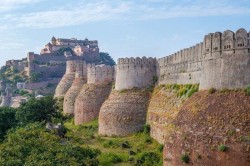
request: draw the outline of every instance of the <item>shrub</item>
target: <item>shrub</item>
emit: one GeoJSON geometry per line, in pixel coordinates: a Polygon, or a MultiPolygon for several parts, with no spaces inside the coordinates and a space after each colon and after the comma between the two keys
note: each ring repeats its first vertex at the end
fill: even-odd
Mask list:
{"type": "Polygon", "coordinates": [[[17,125],[17,121],[15,117],[16,111],[16,109],[9,107],[1,107],[0,110],[0,139],[1,141],[4,137],[7,131],[11,128],[16,126],[17,125]]]}
{"type": "Polygon", "coordinates": [[[218,147],[218,150],[222,152],[224,152],[228,150],[228,147],[226,145],[222,144],[221,143],[218,147]]]}
{"type": "Polygon", "coordinates": [[[158,148],[159,152],[162,152],[164,148],[164,145],[162,144],[160,144],[158,148]]]}
{"type": "Polygon", "coordinates": [[[158,153],[152,152],[145,152],[141,154],[138,158],[136,162],[136,165],[141,166],[141,165],[148,166],[158,165],[160,161],[160,157],[156,154],[158,153]]]}
{"type": "Polygon", "coordinates": [[[210,88],[208,92],[210,93],[208,94],[212,94],[216,92],[216,89],[214,88],[210,88]]]}
{"type": "Polygon", "coordinates": [[[145,138],[144,142],[148,144],[151,144],[152,142],[152,138],[148,136],[146,137],[145,138]]]}
{"type": "Polygon", "coordinates": [[[119,144],[111,140],[105,140],[102,145],[104,148],[112,148],[119,147],[119,144]]]}
{"type": "Polygon", "coordinates": [[[145,134],[149,134],[150,132],[150,125],[149,124],[145,124],[144,127],[143,131],[145,134]]]}
{"type": "Polygon", "coordinates": [[[57,111],[56,104],[55,106],[56,101],[57,100],[53,99],[53,96],[49,96],[38,100],[33,98],[31,99],[26,103],[21,104],[21,106],[17,109],[16,116],[17,120],[23,125],[30,123],[37,122],[52,122],[52,118],[53,119],[55,120],[56,118],[61,119],[62,117],[61,113],[57,111]]]}
{"type": "Polygon", "coordinates": [[[247,95],[250,96],[250,85],[248,86],[247,86],[246,90],[245,90],[247,95]]]}
{"type": "Polygon", "coordinates": [[[62,145],[62,141],[60,137],[45,131],[44,126],[38,123],[33,123],[35,124],[30,124],[24,127],[20,127],[13,131],[8,133],[6,141],[0,146],[0,165],[88,165],[97,166],[98,164],[97,156],[100,154],[100,151],[86,147],[75,146],[71,142],[67,142],[62,145]]]}
{"type": "Polygon", "coordinates": [[[181,157],[181,161],[187,164],[188,163],[190,162],[190,156],[189,158],[188,154],[183,154],[181,157]]]}
{"type": "Polygon", "coordinates": [[[116,154],[112,153],[104,153],[99,157],[100,165],[111,165],[122,162],[123,161],[122,157],[116,154]]]}

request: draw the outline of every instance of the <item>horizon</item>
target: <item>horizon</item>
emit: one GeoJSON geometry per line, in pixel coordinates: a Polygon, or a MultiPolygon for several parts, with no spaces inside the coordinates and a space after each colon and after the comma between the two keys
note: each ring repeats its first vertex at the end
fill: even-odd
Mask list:
{"type": "Polygon", "coordinates": [[[105,0],[97,1],[86,0],[82,1],[73,0],[69,2],[56,0],[52,2],[45,0],[24,0],[21,2],[18,0],[0,0],[0,52],[2,56],[0,62],[0,66],[3,66],[7,60],[16,59],[21,59],[26,57],[27,52],[34,52],[39,54],[42,47],[50,41],[52,36],[59,38],[74,38],[81,39],[98,40],[99,47],[101,52],[108,52],[116,62],[118,58],[125,57],[154,57],[158,58],[170,55],[184,48],[187,48],[201,42],[206,34],[218,31],[222,32],[228,29],[234,31],[243,28],[249,32],[250,22],[248,21],[250,14],[250,1],[244,0],[235,1],[227,0],[216,1],[214,0],[207,2],[201,0],[189,1],[182,0],[177,3],[172,0],[138,0],[136,3],[130,0],[124,1],[105,0]]]}

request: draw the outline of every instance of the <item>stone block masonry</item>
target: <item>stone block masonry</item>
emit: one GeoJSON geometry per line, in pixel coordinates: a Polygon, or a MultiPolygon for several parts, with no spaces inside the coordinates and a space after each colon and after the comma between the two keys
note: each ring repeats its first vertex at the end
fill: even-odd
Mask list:
{"type": "Polygon", "coordinates": [[[76,98],[80,91],[80,90],[82,87],[87,81],[87,65],[85,61],[79,61],[76,65],[75,79],[74,80],[71,87],[69,89],[65,95],[63,105],[63,113],[66,114],[70,115],[74,115],[74,107],[76,98]]]}
{"type": "Polygon", "coordinates": [[[80,62],[77,60],[70,60],[72,61],[67,61],[66,68],[66,72],[61,80],[58,85],[55,91],[55,97],[64,97],[64,96],[71,86],[75,78],[76,66],[77,62],[78,63],[80,62]]]}
{"type": "Polygon", "coordinates": [[[93,120],[98,118],[99,112],[102,105],[109,95],[112,88],[112,82],[114,78],[114,71],[115,73],[114,67],[103,65],[89,65],[88,68],[88,73],[87,84],[84,85],[80,91],[80,92],[76,99],[74,114],[75,112],[74,120],[76,125],[79,125],[93,120]]]}
{"type": "MultiPolygon", "coordinates": [[[[183,49],[171,55],[159,59],[151,58],[120,58],[116,67],[116,72],[114,72],[114,68],[103,65],[97,66],[90,64],[87,70],[87,84],[83,85],[76,99],[75,106],[74,110],[75,116],[75,124],[81,124],[90,121],[99,116],[99,134],[104,135],[111,135],[124,136],[139,131],[146,122],[146,115],[147,109],[146,104],[149,102],[147,97],[142,97],[139,92],[135,93],[132,89],[134,88],[142,90],[153,86],[156,84],[199,84],[200,89],[205,90],[212,88],[221,89],[226,88],[230,89],[243,88],[250,84],[250,34],[246,30],[242,28],[234,32],[227,30],[222,33],[220,32],[210,33],[204,37],[204,41],[189,48],[183,49]],[[111,90],[111,82],[115,79],[115,89],[109,94],[111,90]]],[[[75,68],[74,61],[69,61],[67,67],[67,72],[59,84],[56,92],[56,96],[63,96],[67,92],[75,78],[75,68]]],[[[65,109],[70,104],[66,103],[65,109]]],[[[71,106],[75,104],[71,100],[71,106]]],[[[156,137],[159,135],[156,132],[156,137]]]]}

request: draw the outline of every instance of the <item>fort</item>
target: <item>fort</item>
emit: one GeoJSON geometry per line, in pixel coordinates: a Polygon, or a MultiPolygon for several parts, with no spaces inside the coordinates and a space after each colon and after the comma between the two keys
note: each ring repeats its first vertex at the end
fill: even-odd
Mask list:
{"type": "MultiPolygon", "coordinates": [[[[211,88],[220,89],[226,88],[230,89],[245,88],[250,82],[250,39],[249,34],[246,30],[241,28],[235,32],[229,31],[210,33],[204,37],[204,41],[189,48],[186,48],[168,56],[159,59],[142,57],[143,58],[119,58],[115,70],[111,67],[105,66],[96,66],[88,63],[87,74],[87,80],[82,87],[78,86],[78,92],[74,93],[74,97],[66,97],[66,101],[70,98],[75,101],[74,111],[72,106],[70,113],[75,115],[75,124],[81,124],[90,121],[99,116],[99,134],[112,136],[113,135],[122,136],[130,134],[140,130],[146,121],[147,104],[150,102],[147,94],[142,94],[136,91],[128,91],[124,93],[118,93],[122,91],[135,88],[140,89],[150,88],[156,85],[167,84],[199,84],[200,90],[207,90],[211,88]],[[115,89],[111,90],[109,84],[115,79],[115,89]]],[[[75,76],[75,65],[70,63],[74,61],[68,61],[67,67],[67,71],[57,88],[55,96],[65,95],[72,84],[74,78],[77,79],[75,76]]],[[[64,104],[64,109],[66,114],[66,109],[68,104],[64,104]]]]}
{"type": "MultiPolygon", "coordinates": [[[[29,76],[35,71],[49,75],[48,68],[43,66],[46,62],[53,64],[49,67],[63,76],[55,91],[55,98],[63,98],[63,113],[73,116],[75,125],[80,125],[98,119],[98,132],[100,136],[127,136],[142,130],[146,123],[150,125],[150,136],[163,145],[164,165],[181,165],[180,156],[184,151],[189,153],[192,161],[206,165],[220,165],[224,162],[228,165],[240,165],[245,166],[250,155],[246,155],[249,151],[249,140],[245,139],[246,135],[240,137],[239,135],[249,131],[249,112],[250,108],[249,97],[243,91],[250,83],[250,33],[242,28],[235,32],[229,31],[210,33],[204,36],[203,41],[191,47],[183,49],[165,57],[160,58],[144,57],[119,58],[116,66],[93,63],[93,59],[99,59],[92,52],[99,52],[96,41],[69,39],[57,39],[53,37],[51,42],[42,49],[40,55],[29,53],[27,59],[28,66],[26,70],[29,76]],[[200,90],[189,98],[176,95],[176,89],[167,89],[168,85],[175,86],[186,91],[190,87],[196,86],[200,90]],[[223,142],[230,145],[232,150],[226,154],[221,155],[212,150],[212,146],[218,145],[223,142]],[[65,51],[63,56],[56,55],[67,46],[73,51],[65,51]],[[201,161],[197,161],[197,152],[204,155],[201,161]],[[209,93],[210,89],[218,90],[224,93],[209,93]],[[236,134],[231,137],[228,134],[232,129],[236,134]],[[231,91],[226,95],[225,90],[231,91]],[[38,59],[40,64],[36,64],[38,59]]],[[[10,93],[2,93],[3,105],[10,100],[10,93]]],[[[24,64],[22,62],[9,61],[9,65],[24,64]]],[[[5,86],[1,83],[1,89],[5,90],[5,86]]]]}

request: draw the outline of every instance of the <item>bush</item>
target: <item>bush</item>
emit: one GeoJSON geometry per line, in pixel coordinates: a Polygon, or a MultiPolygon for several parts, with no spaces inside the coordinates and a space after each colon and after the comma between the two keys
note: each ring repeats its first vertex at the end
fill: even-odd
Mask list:
{"type": "Polygon", "coordinates": [[[122,162],[123,162],[123,161],[122,157],[116,154],[112,153],[104,153],[99,157],[100,165],[102,165],[106,166],[116,164],[122,162]]]}
{"type": "Polygon", "coordinates": [[[248,86],[247,86],[246,90],[245,90],[247,95],[250,96],[250,85],[248,86]]]}
{"type": "Polygon", "coordinates": [[[149,134],[150,132],[150,125],[149,124],[145,124],[144,127],[143,131],[145,134],[149,134]]]}
{"type": "Polygon", "coordinates": [[[4,137],[7,131],[11,128],[16,126],[17,125],[17,121],[15,116],[16,112],[16,109],[9,107],[1,107],[0,110],[0,139],[1,141],[4,137]]]}
{"type": "Polygon", "coordinates": [[[222,144],[218,146],[218,150],[222,152],[224,152],[228,150],[228,147],[226,145],[222,144]]]}
{"type": "Polygon", "coordinates": [[[156,154],[158,153],[152,152],[145,152],[141,154],[138,158],[136,162],[136,165],[139,166],[151,166],[158,165],[160,162],[160,157],[156,154]]]}
{"type": "Polygon", "coordinates": [[[146,136],[144,142],[144,143],[151,144],[152,142],[152,138],[148,136],[146,136]]]}
{"type": "Polygon", "coordinates": [[[69,142],[65,142],[62,146],[62,140],[57,136],[53,134],[46,132],[43,126],[39,123],[35,123],[22,127],[18,128],[9,133],[5,142],[0,145],[0,165],[62,165],[86,165],[97,166],[99,162],[98,163],[97,157],[100,151],[86,147],[75,146],[69,142]]]}
{"type": "Polygon", "coordinates": [[[16,116],[17,119],[21,125],[24,125],[29,123],[38,122],[52,122],[52,120],[59,119],[63,118],[62,117],[61,113],[58,111],[57,112],[56,101],[52,96],[48,96],[40,99],[39,100],[34,98],[30,99],[27,103],[20,104],[22,105],[17,109],[16,116]]]}
{"type": "Polygon", "coordinates": [[[102,145],[104,148],[111,148],[120,147],[118,146],[120,145],[115,142],[111,140],[105,140],[102,145]]]}
{"type": "Polygon", "coordinates": [[[216,92],[216,89],[214,88],[210,88],[208,92],[210,93],[208,94],[212,94],[216,92]]]}
{"type": "Polygon", "coordinates": [[[163,152],[164,146],[165,145],[161,144],[160,145],[158,148],[159,152],[163,152]]]}
{"type": "Polygon", "coordinates": [[[187,154],[183,154],[181,157],[181,161],[187,164],[188,163],[190,162],[190,158],[187,154]]]}

